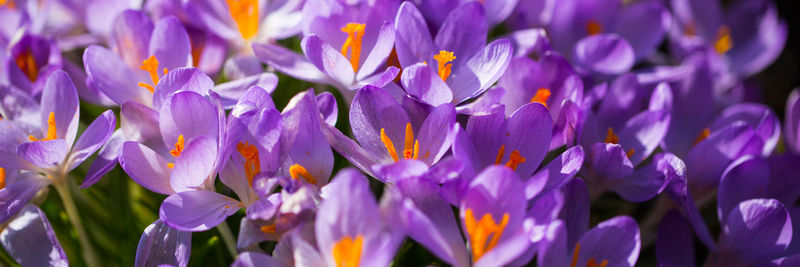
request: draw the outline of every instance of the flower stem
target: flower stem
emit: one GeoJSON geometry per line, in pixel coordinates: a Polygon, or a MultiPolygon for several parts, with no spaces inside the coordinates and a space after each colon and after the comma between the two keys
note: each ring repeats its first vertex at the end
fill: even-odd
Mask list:
{"type": "Polygon", "coordinates": [[[236,242],[230,229],[227,223],[227,222],[224,221],[216,227],[222,237],[228,251],[233,258],[236,258],[238,255],[236,247],[236,242]]]}
{"type": "Polygon", "coordinates": [[[54,183],[54,185],[61,198],[68,216],[74,228],[76,229],[81,247],[83,256],[87,266],[93,267],[100,266],[99,261],[93,247],[90,242],[86,233],[80,217],[77,212],[77,208],[73,199],[69,182],[62,178],[61,182],[54,183]]]}

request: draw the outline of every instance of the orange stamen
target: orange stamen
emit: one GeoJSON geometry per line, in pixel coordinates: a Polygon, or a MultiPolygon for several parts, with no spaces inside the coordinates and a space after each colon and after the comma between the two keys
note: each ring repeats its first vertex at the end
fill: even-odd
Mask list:
{"type": "Polygon", "coordinates": [[[1,189],[5,188],[6,184],[6,172],[4,168],[0,167],[0,189],[1,189]]]}
{"type": "Polygon", "coordinates": [[[241,35],[245,40],[249,40],[257,34],[259,26],[259,15],[258,0],[226,0],[231,15],[236,24],[241,35]]]}
{"type": "Polygon", "coordinates": [[[593,19],[587,22],[585,27],[588,34],[589,35],[593,35],[598,34],[603,32],[603,26],[597,21],[593,19]]]}
{"type": "Polygon", "coordinates": [[[239,153],[245,158],[244,167],[246,177],[250,186],[252,186],[253,180],[256,174],[260,173],[260,163],[259,154],[256,146],[253,144],[239,142],[236,148],[239,153]]]}
{"type": "Polygon", "coordinates": [[[388,152],[394,161],[397,162],[399,159],[397,153],[393,144],[390,138],[387,136],[385,132],[385,128],[381,128],[381,140],[384,144],[388,152]]]}
{"type": "Polygon", "coordinates": [[[469,236],[470,246],[472,250],[473,262],[477,262],[484,254],[496,246],[503,233],[503,232],[509,221],[510,217],[508,213],[504,213],[500,224],[496,223],[491,214],[489,213],[484,214],[478,222],[474,215],[472,209],[467,208],[465,215],[465,226],[469,236]]]}
{"type": "Polygon", "coordinates": [[[548,107],[546,102],[549,98],[551,95],[551,91],[545,88],[541,88],[539,89],[538,89],[535,95],[531,98],[530,102],[533,103],[535,102],[543,105],[546,107],[548,107]]]}
{"type": "Polygon", "coordinates": [[[718,30],[716,39],[714,43],[714,48],[716,52],[720,54],[724,54],[728,51],[733,47],[733,41],[731,36],[730,27],[723,25],[718,30]]]}
{"type": "Polygon", "coordinates": [[[174,146],[175,148],[169,152],[174,157],[179,157],[184,149],[185,147],[185,140],[183,135],[179,135],[178,139],[174,146]]]}
{"type": "Polygon", "coordinates": [[[693,143],[693,147],[694,146],[706,139],[707,139],[710,134],[711,133],[709,128],[704,128],[698,136],[693,143]]]}
{"type": "Polygon", "coordinates": [[[276,225],[272,224],[273,225],[268,225],[260,227],[260,230],[265,233],[268,234],[275,234],[276,232],[276,225]]]}
{"type": "Polygon", "coordinates": [[[616,135],[611,127],[609,127],[607,131],[607,134],[604,142],[607,143],[614,144],[618,144],[619,142],[619,137],[616,135]]]}
{"type": "Polygon", "coordinates": [[[363,244],[363,235],[357,235],[355,239],[351,238],[350,236],[346,236],[342,238],[333,246],[332,250],[333,258],[336,263],[337,267],[358,267],[360,262],[363,244]]]}
{"type": "Polygon", "coordinates": [[[298,164],[293,164],[295,165],[290,166],[289,172],[291,177],[296,180],[299,180],[300,177],[304,178],[308,183],[315,184],[317,183],[317,180],[302,166],[298,164]]]}
{"type": "Polygon", "coordinates": [[[26,49],[25,51],[20,54],[15,58],[15,62],[17,66],[25,75],[31,82],[35,81],[38,75],[39,69],[37,65],[30,49],[26,49]]]}
{"type": "Polygon", "coordinates": [[[419,144],[418,140],[414,139],[414,135],[411,123],[407,123],[405,131],[405,140],[403,154],[405,159],[418,159],[418,154],[419,144]]]}
{"type": "Polygon", "coordinates": [[[501,163],[504,156],[504,154],[505,146],[503,145],[502,144],[498,151],[496,158],[495,165],[499,165],[501,163]]]}
{"type": "Polygon", "coordinates": [[[47,131],[45,137],[41,140],[36,138],[32,135],[29,135],[29,140],[32,141],[44,141],[53,140],[57,138],[57,130],[56,125],[55,116],[54,112],[50,112],[48,117],[47,124],[47,131]]]}
{"type": "MultiPolygon", "coordinates": [[[[152,93],[154,92],[154,88],[158,83],[160,79],[159,77],[158,70],[159,63],[157,59],[153,54],[150,57],[144,60],[139,68],[143,70],[148,72],[151,78],[153,84],[151,85],[141,82],[137,83],[137,85],[146,89],[152,93]]],[[[163,68],[164,76],[168,73],[168,68],[163,68]]]]}
{"type": "Polygon", "coordinates": [[[527,159],[523,157],[518,150],[513,150],[510,155],[510,157],[509,161],[504,165],[515,171],[519,164],[524,163],[527,159]]]}
{"type": "Polygon", "coordinates": [[[443,81],[447,80],[451,73],[451,68],[452,64],[447,64],[457,58],[453,55],[453,52],[449,52],[444,50],[440,50],[438,54],[432,57],[438,62],[438,73],[440,77],[443,81]]]}
{"type": "Polygon", "coordinates": [[[355,73],[358,71],[358,66],[360,61],[360,57],[362,45],[362,38],[364,34],[365,30],[365,24],[353,23],[349,23],[345,25],[347,26],[341,28],[341,31],[348,34],[348,36],[341,48],[341,54],[346,57],[347,57],[348,50],[352,50],[350,54],[349,60],[355,73]]]}
{"type": "MultiPolygon", "coordinates": [[[[576,267],[577,265],[579,256],[580,248],[581,247],[579,242],[577,242],[573,251],[570,267],[576,267]]],[[[587,267],[605,267],[607,266],[609,262],[607,259],[602,261],[599,265],[595,258],[589,258],[587,261],[587,267]]]]}

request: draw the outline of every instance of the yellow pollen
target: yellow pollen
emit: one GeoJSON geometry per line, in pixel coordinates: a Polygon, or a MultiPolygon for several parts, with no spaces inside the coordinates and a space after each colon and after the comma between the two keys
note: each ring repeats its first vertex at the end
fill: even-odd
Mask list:
{"type": "MultiPolygon", "coordinates": [[[[577,266],[580,250],[580,244],[581,243],[577,242],[573,251],[570,267],[575,267],[577,266]]],[[[591,258],[587,260],[587,264],[586,267],[605,267],[607,266],[609,262],[608,260],[604,260],[600,263],[598,264],[595,258],[591,258]]]]}
{"type": "Polygon", "coordinates": [[[302,166],[298,164],[295,164],[289,167],[290,176],[294,179],[297,180],[301,177],[305,179],[308,183],[315,184],[317,183],[317,180],[302,166]]]}
{"type": "Polygon", "coordinates": [[[259,26],[259,15],[258,0],[226,0],[231,16],[235,22],[241,35],[245,40],[249,40],[257,34],[259,26]]]}
{"type": "Polygon", "coordinates": [[[635,149],[630,149],[626,152],[626,156],[629,158],[635,153],[635,149]]]}
{"type": "Polygon", "coordinates": [[[181,154],[185,146],[185,140],[183,135],[179,135],[178,139],[174,146],[175,148],[169,152],[174,157],[179,157],[181,154]]]}
{"type": "Polygon", "coordinates": [[[404,146],[403,155],[405,159],[417,159],[418,157],[419,144],[418,140],[414,139],[414,135],[413,130],[411,123],[407,123],[405,131],[405,141],[404,146]]]}
{"type": "Polygon", "coordinates": [[[250,186],[252,186],[253,180],[256,174],[260,173],[260,163],[259,154],[256,146],[247,142],[239,142],[236,148],[239,153],[245,158],[244,168],[247,180],[250,186]]]}
{"type": "Polygon", "coordinates": [[[452,64],[447,64],[457,58],[453,55],[453,52],[449,52],[444,50],[440,50],[438,54],[433,56],[434,60],[438,61],[438,73],[440,77],[443,81],[447,80],[451,73],[451,68],[452,64]]]}
{"type": "Polygon", "coordinates": [[[193,40],[190,42],[191,46],[191,51],[192,63],[194,67],[198,67],[200,64],[200,60],[202,59],[202,55],[205,48],[205,42],[203,41],[197,41],[193,40]]]}
{"type": "Polygon", "coordinates": [[[348,50],[351,50],[349,60],[354,71],[354,72],[358,72],[358,66],[360,61],[360,57],[362,45],[362,38],[364,34],[365,30],[365,24],[353,23],[349,23],[345,25],[347,26],[341,28],[341,31],[348,34],[348,36],[343,44],[341,48],[341,54],[347,58],[348,50]]]}
{"type": "Polygon", "coordinates": [[[536,93],[531,99],[530,102],[532,103],[534,102],[539,103],[545,106],[546,107],[548,107],[546,102],[549,98],[551,95],[551,91],[545,88],[539,88],[536,93]]]}
{"type": "Polygon", "coordinates": [[[399,159],[396,151],[394,145],[391,140],[386,134],[385,132],[385,128],[381,128],[381,140],[386,148],[388,152],[394,161],[397,162],[399,159]]]}
{"type": "Polygon", "coordinates": [[[714,43],[714,48],[717,53],[723,54],[730,50],[733,46],[733,42],[732,38],[730,34],[730,27],[723,25],[718,30],[716,39],[714,43]]]}
{"type": "Polygon", "coordinates": [[[276,232],[276,225],[274,224],[270,225],[268,225],[260,227],[260,230],[265,233],[268,234],[275,234],[276,232]]]}
{"type": "Polygon", "coordinates": [[[603,32],[603,26],[597,21],[593,19],[590,19],[586,24],[586,30],[588,34],[589,35],[593,35],[598,34],[603,32]]]}
{"type": "Polygon", "coordinates": [[[363,235],[357,235],[354,239],[349,236],[346,236],[342,238],[333,246],[332,250],[333,258],[336,263],[337,267],[358,267],[360,262],[363,244],[363,235]]]}
{"type": "Polygon", "coordinates": [[[26,49],[25,51],[20,54],[15,58],[15,62],[17,66],[25,75],[31,82],[35,81],[38,75],[39,70],[34,58],[30,49],[26,49]]]}
{"type": "Polygon", "coordinates": [[[609,127],[607,131],[607,134],[605,138],[605,143],[618,144],[619,142],[619,137],[616,135],[611,127],[609,127]]]}
{"type": "Polygon", "coordinates": [[[698,136],[693,143],[693,147],[694,146],[706,139],[707,139],[710,134],[711,133],[709,128],[704,128],[698,136]]]}
{"type": "Polygon", "coordinates": [[[167,163],[167,167],[170,169],[174,168],[174,163],[167,163]]]}
{"type": "Polygon", "coordinates": [[[50,112],[48,117],[47,124],[47,130],[46,134],[44,138],[40,140],[36,138],[32,135],[29,135],[29,140],[32,141],[44,141],[53,140],[57,138],[57,130],[56,125],[55,116],[54,112],[50,112]]]}
{"type": "Polygon", "coordinates": [[[0,167],[0,189],[1,189],[5,188],[6,184],[6,172],[4,168],[0,167]]]}
{"type": "Polygon", "coordinates": [[[15,9],[16,7],[16,5],[14,1],[12,0],[0,0],[0,7],[5,6],[9,8],[10,9],[15,9]]]}
{"type": "MultiPolygon", "coordinates": [[[[159,77],[158,70],[159,63],[157,59],[153,54],[150,57],[144,60],[139,68],[143,70],[148,72],[151,78],[153,84],[151,85],[140,82],[136,84],[139,86],[145,88],[152,93],[154,92],[154,88],[158,83],[160,79],[159,77]]],[[[168,68],[163,68],[164,76],[168,73],[168,68]]]]}
{"type": "Polygon", "coordinates": [[[470,246],[472,250],[473,262],[477,262],[480,258],[482,256],[496,246],[503,233],[503,232],[509,221],[510,217],[508,213],[504,213],[500,224],[496,223],[491,214],[489,213],[484,214],[478,222],[474,215],[472,209],[467,208],[465,214],[465,227],[469,236],[470,246]]]}

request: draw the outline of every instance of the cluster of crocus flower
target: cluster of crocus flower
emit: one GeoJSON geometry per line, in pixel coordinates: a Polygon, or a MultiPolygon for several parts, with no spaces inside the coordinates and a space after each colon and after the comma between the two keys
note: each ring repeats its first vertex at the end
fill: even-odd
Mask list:
{"type": "Polygon", "coordinates": [[[24,266],[66,266],[76,257],[90,267],[106,265],[86,229],[73,198],[97,183],[124,183],[128,180],[104,178],[117,166],[139,187],[163,195],[154,221],[143,230],[133,258],[136,266],[188,266],[192,251],[192,233],[212,230],[220,236],[233,266],[399,266],[422,251],[431,255],[424,264],[462,266],[636,266],[641,252],[648,248],[660,266],[800,266],[800,236],[792,232],[800,223],[800,166],[800,89],[788,95],[782,122],[770,106],[748,100],[743,90],[758,92],[751,78],[775,61],[786,43],[787,27],[771,0],[276,0],[54,0],[50,1],[0,0],[0,143],[0,243],[12,259],[24,266]],[[74,255],[65,252],[54,230],[41,206],[53,185],[80,244],[74,255]],[[82,124],[83,107],[108,109],[82,124]],[[589,208],[598,203],[614,212],[597,214],[589,208]],[[84,178],[72,174],[75,168],[86,169],[84,178]],[[643,214],[631,212],[632,207],[646,207],[643,214]]]}

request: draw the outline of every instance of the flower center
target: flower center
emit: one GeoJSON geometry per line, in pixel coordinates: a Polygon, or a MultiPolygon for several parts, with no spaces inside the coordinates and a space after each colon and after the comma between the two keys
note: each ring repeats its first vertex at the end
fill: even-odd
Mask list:
{"type": "Polygon", "coordinates": [[[496,246],[504,230],[508,223],[510,218],[508,213],[504,213],[500,224],[496,223],[491,214],[489,213],[484,214],[478,222],[474,216],[472,209],[467,208],[465,213],[465,225],[470,241],[470,246],[472,250],[473,258],[473,262],[477,262],[484,254],[496,246]]]}
{"type": "Polygon", "coordinates": [[[48,117],[47,124],[47,131],[45,137],[42,139],[38,139],[33,136],[34,135],[29,135],[29,140],[32,141],[44,141],[53,140],[57,138],[57,130],[56,125],[55,116],[54,112],[50,112],[48,117]]]}
{"type": "MultiPolygon", "coordinates": [[[[419,142],[415,139],[411,123],[407,123],[405,130],[405,135],[403,155],[404,159],[418,159],[419,153],[419,142]]],[[[398,155],[393,143],[389,137],[385,133],[385,128],[381,128],[381,140],[392,158],[395,162],[399,161],[398,155]]]]}
{"type": "Polygon", "coordinates": [[[301,177],[304,178],[308,183],[315,184],[317,183],[317,181],[304,167],[299,164],[295,164],[289,167],[290,176],[294,179],[298,181],[301,177]]]}
{"type": "Polygon", "coordinates": [[[438,73],[441,79],[444,81],[450,76],[451,72],[451,68],[452,64],[447,64],[456,59],[453,53],[445,50],[440,50],[438,54],[434,55],[433,57],[438,63],[438,73]]]}
{"type": "Polygon", "coordinates": [[[256,174],[260,173],[260,162],[258,150],[254,144],[250,144],[247,142],[239,142],[236,148],[239,153],[245,158],[244,168],[247,179],[250,186],[252,186],[253,180],[256,174]]]}
{"type": "Polygon", "coordinates": [[[341,28],[341,31],[348,34],[348,36],[341,48],[341,54],[347,58],[348,50],[351,50],[349,59],[352,66],[354,72],[357,72],[359,63],[362,45],[362,38],[364,34],[365,28],[365,24],[353,23],[349,23],[345,25],[347,26],[341,28]]]}
{"type": "MultiPolygon", "coordinates": [[[[587,264],[586,267],[606,267],[608,264],[608,259],[604,260],[598,264],[595,258],[591,258],[587,260],[587,264]]],[[[571,263],[570,267],[576,267],[580,250],[580,243],[576,241],[576,245],[572,256],[571,263]]]]}
{"type": "Polygon", "coordinates": [[[25,51],[20,54],[15,58],[15,62],[17,66],[25,75],[31,82],[35,81],[38,75],[39,69],[37,65],[30,49],[26,49],[25,51]]]}
{"type": "MultiPolygon", "coordinates": [[[[604,143],[617,144],[619,144],[619,138],[614,132],[612,127],[609,127],[607,131],[607,135],[606,135],[604,143]]],[[[629,157],[629,158],[635,153],[635,149],[629,149],[626,153],[627,157],[629,157]]]]}
{"type": "Polygon", "coordinates": [[[236,24],[241,35],[245,40],[249,40],[257,34],[259,26],[258,21],[259,17],[258,0],[226,0],[231,15],[236,24]]]}
{"type": "Polygon", "coordinates": [[[530,102],[533,103],[535,102],[543,105],[547,108],[548,107],[546,101],[550,98],[551,94],[550,90],[545,88],[539,88],[536,93],[531,99],[530,102]]]}
{"type": "MultiPolygon", "coordinates": [[[[144,60],[139,68],[149,73],[153,84],[151,85],[141,82],[137,83],[137,85],[146,89],[152,93],[154,92],[154,88],[158,83],[160,79],[159,77],[158,70],[159,63],[155,56],[151,55],[150,57],[144,60]]],[[[164,76],[168,73],[168,69],[163,67],[164,76]]]]}
{"type": "Polygon", "coordinates": [[[337,267],[358,267],[359,265],[362,250],[363,242],[363,235],[358,235],[354,238],[347,236],[342,238],[332,247],[334,260],[336,263],[337,267]]]}
{"type": "MultiPolygon", "coordinates": [[[[180,156],[185,147],[185,140],[183,135],[179,135],[178,139],[174,145],[175,148],[169,152],[174,158],[176,158],[180,156]]],[[[167,165],[170,169],[174,168],[174,163],[168,163],[167,165]]]]}
{"type": "Polygon", "coordinates": [[[716,39],[714,43],[714,48],[717,53],[723,54],[730,50],[733,46],[733,42],[732,38],[730,34],[730,29],[727,25],[722,25],[718,30],[716,39]]]}
{"type": "Polygon", "coordinates": [[[14,1],[12,0],[0,0],[0,7],[6,6],[7,7],[10,9],[15,9],[16,7],[16,5],[14,1]]]}
{"type": "MultiPolygon", "coordinates": [[[[518,150],[514,150],[509,154],[509,159],[505,165],[507,167],[511,168],[512,170],[516,170],[519,164],[526,162],[526,158],[522,156],[518,150]]],[[[502,146],[498,149],[498,153],[496,157],[495,165],[500,165],[504,157],[505,147],[504,145],[500,145],[502,146]]]]}
{"type": "Polygon", "coordinates": [[[1,189],[5,188],[6,184],[6,172],[4,168],[0,167],[0,189],[1,189]]]}
{"type": "Polygon", "coordinates": [[[260,229],[263,233],[270,234],[275,234],[276,232],[276,225],[274,224],[270,224],[272,225],[261,226],[260,229]]]}
{"type": "Polygon", "coordinates": [[[597,34],[602,33],[604,29],[602,24],[596,20],[592,19],[590,19],[585,25],[588,35],[593,35],[597,34]]]}

